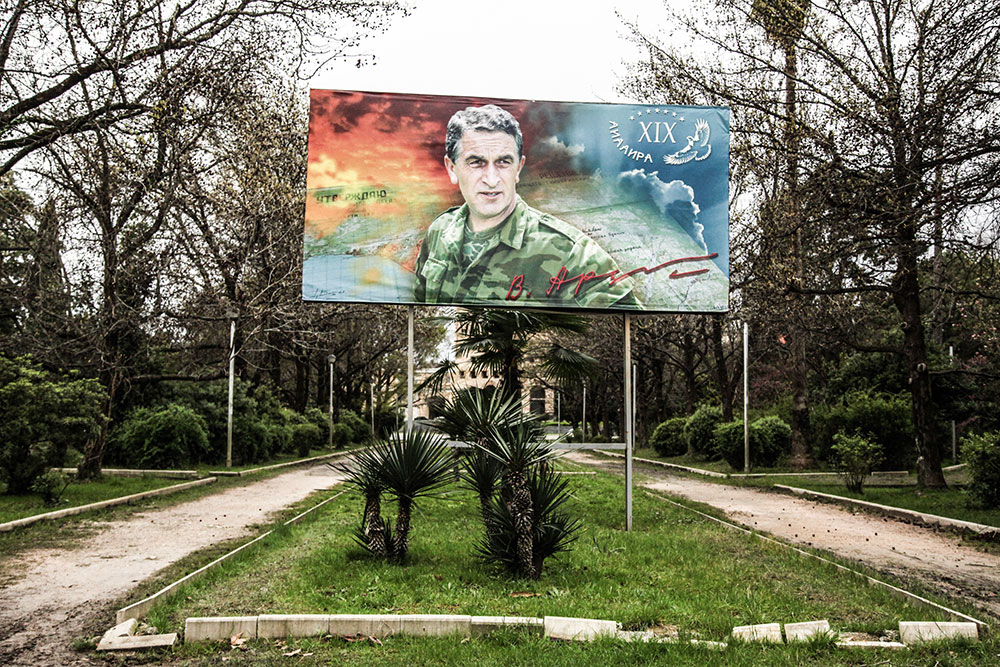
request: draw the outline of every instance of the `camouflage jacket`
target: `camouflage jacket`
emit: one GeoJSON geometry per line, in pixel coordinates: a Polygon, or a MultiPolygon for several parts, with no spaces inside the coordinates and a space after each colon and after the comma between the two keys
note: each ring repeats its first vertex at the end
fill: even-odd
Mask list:
{"type": "Polygon", "coordinates": [[[465,305],[610,308],[640,309],[633,293],[632,279],[622,277],[615,261],[599,244],[574,226],[532,208],[519,198],[515,209],[476,260],[463,270],[461,258],[464,231],[468,214],[467,205],[447,210],[431,223],[423,241],[416,266],[415,299],[419,303],[438,304],[461,303],[465,305]]]}

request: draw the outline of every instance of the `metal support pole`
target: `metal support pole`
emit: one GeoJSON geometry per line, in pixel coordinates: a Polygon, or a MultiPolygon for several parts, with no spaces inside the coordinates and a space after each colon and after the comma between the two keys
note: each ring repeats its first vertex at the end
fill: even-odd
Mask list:
{"type": "Polygon", "coordinates": [[[333,394],[334,380],[334,365],[337,357],[334,354],[328,355],[329,373],[329,394],[328,427],[328,448],[332,450],[333,446],[334,414],[333,394]]]}
{"type": "Polygon", "coordinates": [[[231,318],[229,366],[228,399],[227,443],[226,464],[227,469],[232,467],[232,445],[233,423],[234,378],[235,352],[235,333],[236,323],[234,314],[230,314],[231,318]]]}
{"type": "Polygon", "coordinates": [[[748,322],[743,322],[743,351],[744,409],[744,472],[749,474],[750,470],[749,426],[748,411],[749,402],[748,381],[748,322]]]}
{"type": "MultiPolygon", "coordinates": [[[[958,463],[957,456],[957,437],[956,422],[952,418],[951,423],[952,458],[952,464],[954,465],[958,463]]],[[[953,346],[949,346],[949,356],[950,364],[953,365],[954,361],[954,350],[953,346]]]]}
{"type": "Polygon", "coordinates": [[[370,378],[370,402],[371,422],[372,434],[374,438],[375,432],[375,415],[374,392],[374,378],[370,378]]]}
{"type": "Polygon", "coordinates": [[[557,433],[560,437],[562,435],[561,412],[561,392],[557,389],[557,433]]]}
{"type": "Polygon", "coordinates": [[[632,526],[632,457],[633,449],[632,442],[633,436],[631,408],[632,404],[632,390],[630,373],[631,367],[630,314],[624,314],[624,370],[625,392],[624,410],[626,455],[626,530],[631,532],[632,526]]]}
{"type": "Polygon", "coordinates": [[[408,337],[407,360],[407,371],[408,375],[407,384],[407,413],[406,427],[407,433],[411,433],[413,424],[414,382],[414,306],[408,306],[408,337]]]}
{"type": "Polygon", "coordinates": [[[586,412],[586,386],[585,382],[583,386],[582,407],[582,441],[586,442],[587,429],[586,412]]]}
{"type": "Polygon", "coordinates": [[[637,385],[637,363],[633,362],[632,365],[632,389],[631,418],[631,423],[633,435],[631,444],[634,450],[635,438],[634,434],[636,429],[637,417],[637,393],[636,389],[637,385]]]}

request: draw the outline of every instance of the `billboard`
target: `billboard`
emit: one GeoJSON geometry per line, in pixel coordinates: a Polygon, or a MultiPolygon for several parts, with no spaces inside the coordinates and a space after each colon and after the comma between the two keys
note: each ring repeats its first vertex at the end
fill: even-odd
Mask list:
{"type": "Polygon", "coordinates": [[[729,110],[717,107],[553,102],[322,90],[311,90],[303,274],[303,300],[326,302],[482,306],[636,312],[721,312],[729,309],[728,204],[729,110]]]}

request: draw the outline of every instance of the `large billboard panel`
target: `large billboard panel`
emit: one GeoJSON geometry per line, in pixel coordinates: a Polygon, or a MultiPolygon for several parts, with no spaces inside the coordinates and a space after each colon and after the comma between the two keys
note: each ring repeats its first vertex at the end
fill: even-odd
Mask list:
{"type": "Polygon", "coordinates": [[[637,312],[720,312],[728,309],[728,194],[729,110],[715,107],[550,102],[321,90],[311,91],[302,296],[306,301],[511,307],[637,312]]]}

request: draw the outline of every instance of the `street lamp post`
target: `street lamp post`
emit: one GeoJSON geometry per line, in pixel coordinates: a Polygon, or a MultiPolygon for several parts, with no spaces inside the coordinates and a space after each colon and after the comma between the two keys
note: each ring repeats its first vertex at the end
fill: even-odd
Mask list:
{"type": "Polygon", "coordinates": [[[328,448],[333,449],[333,429],[334,423],[333,396],[334,366],[336,359],[336,355],[331,353],[328,357],[329,371],[329,410],[328,417],[329,421],[328,438],[328,448]]]}
{"type": "Polygon", "coordinates": [[[232,445],[233,423],[234,378],[235,352],[235,338],[236,320],[238,313],[232,309],[226,311],[226,316],[230,321],[229,367],[228,390],[227,433],[226,465],[227,469],[232,467],[232,445]]]}

